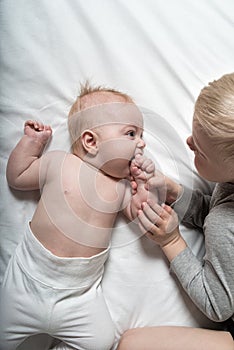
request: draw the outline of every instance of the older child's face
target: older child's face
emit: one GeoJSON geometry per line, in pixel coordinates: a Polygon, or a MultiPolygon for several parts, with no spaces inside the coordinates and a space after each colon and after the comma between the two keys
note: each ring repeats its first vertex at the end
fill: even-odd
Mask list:
{"type": "Polygon", "coordinates": [[[190,148],[194,153],[195,157],[194,162],[198,172],[202,177],[209,181],[218,182],[223,182],[230,181],[226,179],[226,175],[228,172],[228,168],[226,172],[224,168],[227,168],[227,163],[225,163],[219,151],[217,146],[213,140],[207,135],[201,126],[198,121],[194,120],[193,123],[193,128],[192,135],[187,139],[187,143],[190,148]]]}

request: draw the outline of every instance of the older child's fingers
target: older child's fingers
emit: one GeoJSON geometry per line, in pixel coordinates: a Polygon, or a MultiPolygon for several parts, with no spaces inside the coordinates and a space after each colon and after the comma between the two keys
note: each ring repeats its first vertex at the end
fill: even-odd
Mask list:
{"type": "Polygon", "coordinates": [[[141,228],[143,228],[145,234],[146,231],[147,232],[155,233],[156,230],[164,225],[164,219],[162,219],[160,213],[157,213],[151,208],[146,204],[147,205],[144,205],[142,210],[139,211],[138,215],[139,223],[141,224],[141,228]]]}
{"type": "Polygon", "coordinates": [[[161,205],[164,210],[169,214],[171,215],[173,211],[173,209],[169,206],[164,203],[161,205]]]}
{"type": "Polygon", "coordinates": [[[145,206],[146,208],[150,213],[151,212],[151,216],[155,213],[163,219],[166,220],[169,218],[173,210],[168,206],[163,203],[164,204],[160,205],[156,202],[154,202],[151,200],[149,200],[147,204],[149,205],[147,206],[149,207],[145,206]],[[151,211],[150,212],[147,208],[150,208],[151,210],[151,211]]]}
{"type": "Polygon", "coordinates": [[[152,206],[147,203],[143,203],[142,206],[142,210],[145,215],[150,221],[151,223],[156,224],[154,223],[159,222],[159,219],[161,219],[161,216],[163,209],[161,206],[156,203],[153,205],[152,206]]]}
{"type": "Polygon", "coordinates": [[[139,210],[138,214],[138,218],[139,222],[138,224],[142,233],[150,232],[154,227],[155,225],[146,215],[142,210],[139,210]]]}
{"type": "Polygon", "coordinates": [[[142,233],[147,237],[154,240],[157,244],[161,245],[164,240],[165,240],[165,236],[163,226],[163,224],[161,228],[160,218],[158,218],[156,223],[151,222],[143,212],[139,212],[138,219],[138,225],[142,233]]]}

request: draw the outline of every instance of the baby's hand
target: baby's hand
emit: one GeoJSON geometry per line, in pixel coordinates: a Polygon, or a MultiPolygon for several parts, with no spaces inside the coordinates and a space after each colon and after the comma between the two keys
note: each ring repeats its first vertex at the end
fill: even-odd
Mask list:
{"type": "Polygon", "coordinates": [[[51,127],[40,122],[31,120],[29,120],[25,122],[24,129],[24,134],[35,139],[36,140],[44,144],[46,144],[51,136],[52,135],[52,131],[51,127]]]}

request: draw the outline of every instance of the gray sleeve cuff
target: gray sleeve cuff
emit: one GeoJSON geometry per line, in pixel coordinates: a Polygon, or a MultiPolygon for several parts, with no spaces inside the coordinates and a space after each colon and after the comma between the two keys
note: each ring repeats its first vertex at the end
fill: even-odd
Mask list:
{"type": "Polygon", "coordinates": [[[183,221],[182,220],[189,207],[191,200],[193,191],[190,189],[184,186],[182,186],[182,192],[179,198],[171,205],[172,207],[176,212],[179,218],[179,221],[183,221]]]}

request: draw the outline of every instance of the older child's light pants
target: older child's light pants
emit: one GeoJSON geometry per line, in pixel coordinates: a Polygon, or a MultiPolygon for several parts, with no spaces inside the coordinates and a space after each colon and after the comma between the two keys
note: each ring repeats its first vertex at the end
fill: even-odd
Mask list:
{"type": "Polygon", "coordinates": [[[71,347],[82,350],[109,350],[114,342],[114,327],[99,285],[103,274],[103,267],[108,255],[108,249],[90,258],[60,258],[52,254],[42,246],[28,228],[23,241],[18,247],[8,266],[1,289],[0,302],[0,350],[14,350],[30,335],[41,333],[47,333],[71,347]]]}

